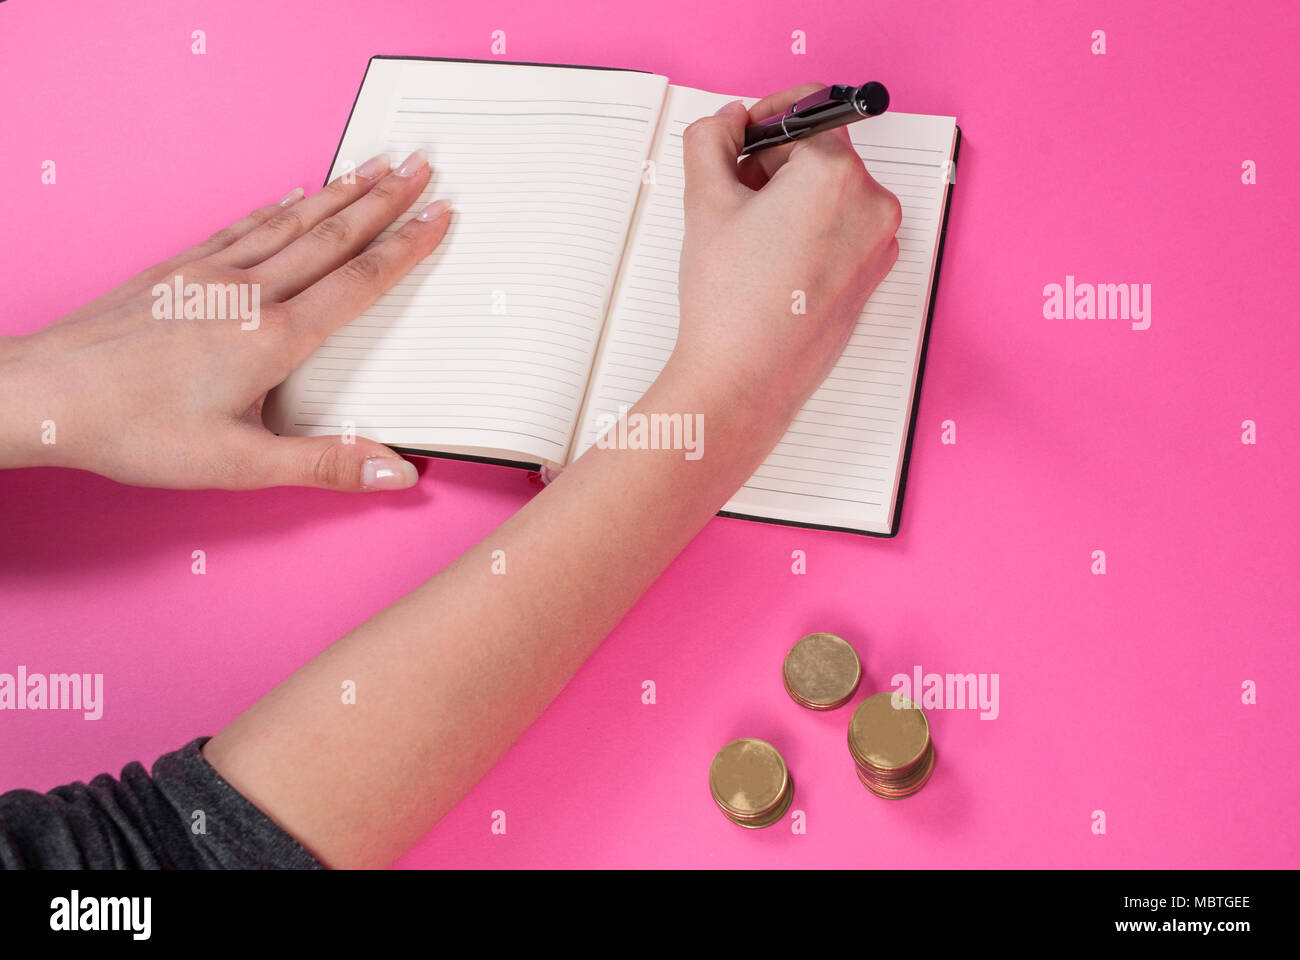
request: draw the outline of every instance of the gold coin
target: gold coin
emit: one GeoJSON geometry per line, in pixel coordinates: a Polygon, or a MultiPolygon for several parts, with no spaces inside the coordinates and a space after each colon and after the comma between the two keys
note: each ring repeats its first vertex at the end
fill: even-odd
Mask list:
{"type": "Polygon", "coordinates": [[[860,767],[856,768],[859,781],[872,793],[885,799],[898,799],[910,796],[920,790],[928,781],[933,771],[935,762],[935,752],[932,745],[912,775],[900,781],[884,781],[860,767]]]}
{"type": "Polygon", "coordinates": [[[728,818],[745,826],[766,826],[780,817],[788,806],[792,795],[791,780],[786,766],[778,751],[768,743],[758,739],[746,738],[733,741],[718,751],[710,767],[709,776],[711,791],[716,804],[728,818]]]}
{"type": "Polygon", "coordinates": [[[831,710],[843,705],[852,697],[861,680],[861,663],[853,647],[839,636],[827,633],[814,633],[800,639],[789,651],[783,665],[783,683],[790,696],[801,705],[813,710],[831,710]]]}
{"type": "Polygon", "coordinates": [[[736,817],[729,814],[724,810],[724,814],[734,823],[740,826],[752,829],[757,829],[769,826],[782,819],[791,805],[793,794],[793,780],[791,776],[787,782],[787,788],[782,799],[772,811],[757,819],[745,819],[736,817]]]}
{"type": "Polygon", "coordinates": [[[848,742],[850,752],[858,765],[898,776],[904,775],[923,758],[930,743],[928,723],[922,710],[907,698],[898,695],[899,707],[895,708],[893,702],[895,694],[883,691],[866,698],[855,710],[849,723],[848,742]]]}

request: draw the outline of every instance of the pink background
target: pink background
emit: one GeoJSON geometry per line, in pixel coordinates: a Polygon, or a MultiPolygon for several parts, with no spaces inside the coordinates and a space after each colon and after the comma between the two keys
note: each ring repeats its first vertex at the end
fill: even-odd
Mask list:
{"type": "MultiPolygon", "coordinates": [[[[404,866],[1299,866],[1295,719],[1298,556],[1296,262],[1297,159],[1294,4],[825,2],[479,3],[11,2],[0,13],[3,332],[28,332],[298,184],[320,185],[370,54],[488,57],[491,30],[507,30],[509,59],[638,67],[705,89],[760,95],[804,81],[886,80],[898,111],[956,115],[965,135],[901,536],[893,542],[720,519],[711,523],[495,770],[400,863],[404,866]],[[920,663],[928,672],[1000,673],[1001,717],[932,710],[939,761],[932,783],[906,802],[876,800],[856,782],[843,738],[851,708],[821,716],[793,706],[778,679],[782,655],[798,636],[823,629],[849,637],[865,660],[864,695],[920,663]],[[791,765],[808,831],[736,829],[712,807],[705,777],[714,750],[739,735],[770,739],[791,765]],[[1121,321],[1043,319],[1041,288],[1070,272],[1081,281],[1151,283],[1154,321],[1144,333],[1121,321]],[[808,55],[790,55],[791,30],[808,30],[808,55]],[[939,444],[941,421],[957,421],[958,445],[939,444]],[[807,576],[790,574],[793,549],[808,552],[807,576]],[[1239,442],[1244,418],[1258,422],[1258,445],[1239,442]],[[58,162],[57,186],[39,183],[43,160],[58,162]],[[192,29],[207,31],[207,55],[190,54],[192,29]],[[1092,550],[1106,550],[1108,575],[1090,574],[1092,550]],[[1108,835],[1091,834],[1092,810],[1107,811],[1108,835]],[[1258,683],[1258,705],[1241,704],[1242,680],[1258,683]],[[1096,28],[1107,30],[1107,55],[1088,52],[1096,28]],[[1258,185],[1240,183],[1244,159],[1258,163],[1258,185]],[[507,835],[490,834],[495,809],[508,812],[507,835]],[[657,682],[658,704],[640,703],[643,680],[657,682]]],[[[0,474],[0,671],[103,672],[107,707],[98,723],[55,712],[0,713],[0,788],[52,786],[153,757],[219,727],[334,638],[427,577],[517,509],[533,492],[522,472],[433,461],[413,492],[364,498],[307,490],[187,493],[128,488],[82,473],[34,470],[0,474]],[[191,550],[207,551],[208,575],[190,574],[191,550]]]]}

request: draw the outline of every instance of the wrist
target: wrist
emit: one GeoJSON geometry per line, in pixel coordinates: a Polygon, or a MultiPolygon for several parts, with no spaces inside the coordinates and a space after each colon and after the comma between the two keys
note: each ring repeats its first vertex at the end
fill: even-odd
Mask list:
{"type": "Polygon", "coordinates": [[[7,469],[47,465],[63,465],[59,459],[57,418],[52,410],[43,410],[50,378],[42,376],[36,368],[36,334],[0,337],[0,457],[0,469],[7,469]]]}
{"type": "Polygon", "coordinates": [[[633,410],[649,414],[678,414],[696,420],[698,435],[707,436],[707,460],[719,466],[732,464],[740,482],[746,480],[780,440],[797,410],[772,391],[711,371],[704,370],[673,357],[633,410]]]}
{"type": "Polygon", "coordinates": [[[733,432],[743,432],[767,452],[779,442],[802,403],[787,396],[787,392],[762,377],[731,366],[725,368],[691,359],[674,352],[652,389],[669,397],[679,406],[688,405],[710,415],[733,432]]]}

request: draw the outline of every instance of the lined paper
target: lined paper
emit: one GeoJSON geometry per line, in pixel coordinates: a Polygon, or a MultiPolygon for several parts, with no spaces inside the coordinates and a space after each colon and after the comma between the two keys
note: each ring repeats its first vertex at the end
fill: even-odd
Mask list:
{"type": "MultiPolygon", "coordinates": [[[[899,261],[869,299],[840,361],[795,419],[778,446],[724,509],[735,513],[888,533],[893,516],[933,273],[955,127],[954,119],[903,114],[888,114],[848,127],[852,142],[874,177],[899,197],[903,212],[899,261]]],[[[682,132],[689,123],[735,98],[671,85],[653,152],[655,183],[644,187],[575,443],[575,456],[592,446],[600,428],[638,400],[664,366],[675,343],[678,322],[677,273],[683,229],[682,132]]]]}
{"type": "Polygon", "coordinates": [[[440,247],[359,318],[329,337],[275,394],[268,406],[267,424],[279,433],[332,436],[349,422],[359,434],[390,444],[562,463],[572,439],[666,87],[665,77],[630,72],[435,61],[372,61],[331,177],[381,151],[397,162],[418,147],[428,151],[434,176],[410,213],[441,196],[453,203],[452,223],[440,247]]]}

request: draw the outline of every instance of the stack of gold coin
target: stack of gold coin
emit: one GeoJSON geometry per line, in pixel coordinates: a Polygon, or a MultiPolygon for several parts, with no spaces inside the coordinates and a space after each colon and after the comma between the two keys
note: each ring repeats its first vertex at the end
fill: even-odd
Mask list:
{"type": "Polygon", "coordinates": [[[800,639],[789,651],[783,665],[783,682],[786,690],[795,702],[807,708],[821,711],[835,709],[847,703],[857,689],[861,678],[861,664],[853,647],[840,637],[829,633],[814,633],[800,639]]]}
{"type": "Polygon", "coordinates": [[[766,827],[781,819],[790,805],[793,794],[793,783],[784,761],[778,751],[764,740],[746,738],[733,741],[718,751],[711,765],[709,776],[712,795],[717,806],[728,819],[741,826],[749,828],[766,827]]]}
{"type": "Polygon", "coordinates": [[[921,708],[907,698],[885,691],[866,698],[854,711],[849,725],[848,743],[861,783],[873,793],[884,798],[900,798],[909,796],[922,788],[933,771],[935,755],[927,720],[921,708]]]}

